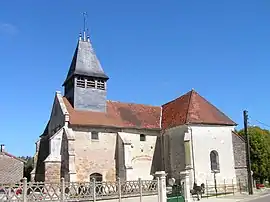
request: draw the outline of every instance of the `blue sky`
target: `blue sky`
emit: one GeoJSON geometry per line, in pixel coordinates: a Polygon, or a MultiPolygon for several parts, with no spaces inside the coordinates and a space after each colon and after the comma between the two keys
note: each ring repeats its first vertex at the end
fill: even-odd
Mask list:
{"type": "Polygon", "coordinates": [[[130,1],[122,0],[108,1],[102,0],[68,1],[61,0],[36,1],[18,1],[0,1],[0,65],[2,78],[0,80],[1,89],[0,120],[1,124],[0,143],[5,143],[7,150],[15,155],[33,155],[35,148],[35,142],[43,131],[50,114],[55,91],[62,90],[61,86],[69,67],[79,34],[83,26],[82,14],[85,10],[88,14],[88,25],[93,45],[105,71],[110,77],[108,84],[108,99],[113,100],[160,105],[187,92],[193,88],[242,126],[242,110],[247,109],[251,118],[250,123],[259,125],[255,120],[270,124],[270,92],[269,88],[270,58],[270,0],[257,1],[249,0],[204,1],[174,0],[163,1],[145,0],[130,1]]]}

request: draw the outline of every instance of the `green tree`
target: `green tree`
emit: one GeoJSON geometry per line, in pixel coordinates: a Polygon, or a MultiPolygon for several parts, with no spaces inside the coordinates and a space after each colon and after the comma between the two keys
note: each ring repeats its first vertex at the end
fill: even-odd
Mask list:
{"type": "MultiPolygon", "coordinates": [[[[250,127],[248,128],[248,132],[250,139],[250,143],[251,151],[250,149],[251,155],[251,168],[253,172],[253,176],[255,180],[259,180],[261,183],[270,176],[270,167],[269,169],[270,161],[270,133],[269,131],[256,126],[257,127],[250,127]]],[[[242,128],[238,133],[244,136],[244,132],[242,128]]]]}
{"type": "Polygon", "coordinates": [[[29,182],[31,178],[31,171],[33,170],[34,166],[34,161],[33,157],[27,156],[20,156],[22,157],[18,157],[22,159],[26,162],[24,165],[24,177],[26,177],[29,182]]]}

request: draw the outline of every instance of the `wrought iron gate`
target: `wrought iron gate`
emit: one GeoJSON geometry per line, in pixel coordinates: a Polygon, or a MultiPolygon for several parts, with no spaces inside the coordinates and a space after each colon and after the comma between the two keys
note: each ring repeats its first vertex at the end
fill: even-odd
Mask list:
{"type": "Polygon", "coordinates": [[[180,181],[177,183],[175,183],[171,184],[170,190],[168,191],[167,196],[167,202],[184,202],[185,200],[183,194],[183,192],[184,184],[181,184],[180,181]]]}

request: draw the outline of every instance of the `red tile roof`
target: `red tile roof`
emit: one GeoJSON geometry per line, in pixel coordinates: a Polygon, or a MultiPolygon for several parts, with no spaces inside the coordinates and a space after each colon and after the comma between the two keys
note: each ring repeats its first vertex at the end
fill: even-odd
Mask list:
{"type": "MultiPolygon", "coordinates": [[[[74,109],[67,99],[63,97],[64,102],[70,115],[70,123],[73,125],[105,126],[123,128],[159,129],[160,129],[161,107],[138,104],[125,103],[113,101],[107,101],[107,113],[96,112],[77,110],[74,109]]],[[[193,90],[184,95],[162,106],[162,113],[161,128],[164,129],[186,124],[199,124],[222,125],[237,125],[232,120],[196,92],[193,90]]]]}
{"type": "Polygon", "coordinates": [[[122,128],[130,128],[153,129],[160,129],[160,125],[161,107],[144,105],[142,104],[134,104],[126,103],[111,101],[107,101],[107,113],[76,110],[75,110],[69,102],[64,96],[63,98],[64,102],[70,115],[70,123],[74,125],[85,125],[104,126],[108,126],[122,128]]]}
{"type": "Polygon", "coordinates": [[[195,91],[191,89],[191,91],[180,97],[162,106],[162,129],[165,129],[181,125],[188,124],[207,124],[214,125],[212,124],[219,125],[237,125],[233,121],[218,109],[201,96],[195,91]]]}

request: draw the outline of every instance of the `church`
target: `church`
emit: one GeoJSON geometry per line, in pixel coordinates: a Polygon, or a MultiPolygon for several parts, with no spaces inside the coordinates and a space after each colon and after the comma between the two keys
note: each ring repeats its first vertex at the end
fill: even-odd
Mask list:
{"type": "Polygon", "coordinates": [[[229,180],[246,179],[247,173],[245,147],[245,140],[234,131],[237,124],[195,91],[193,89],[185,94],[161,106],[156,106],[107,100],[107,82],[109,78],[102,67],[92,46],[89,36],[84,32],[79,38],[66,78],[63,83],[64,93],[56,91],[50,117],[44,130],[36,143],[36,152],[34,158],[34,168],[31,175],[33,181],[42,181],[59,182],[62,177],[67,181],[74,182],[85,182],[93,178],[99,181],[115,181],[118,177],[122,180],[136,180],[140,178],[147,180],[153,179],[153,175],[156,171],[165,170],[168,177],[178,179],[180,171],[189,170],[192,183],[202,184],[207,181],[211,183],[215,178],[218,183],[224,183],[224,180],[229,180]]]}

